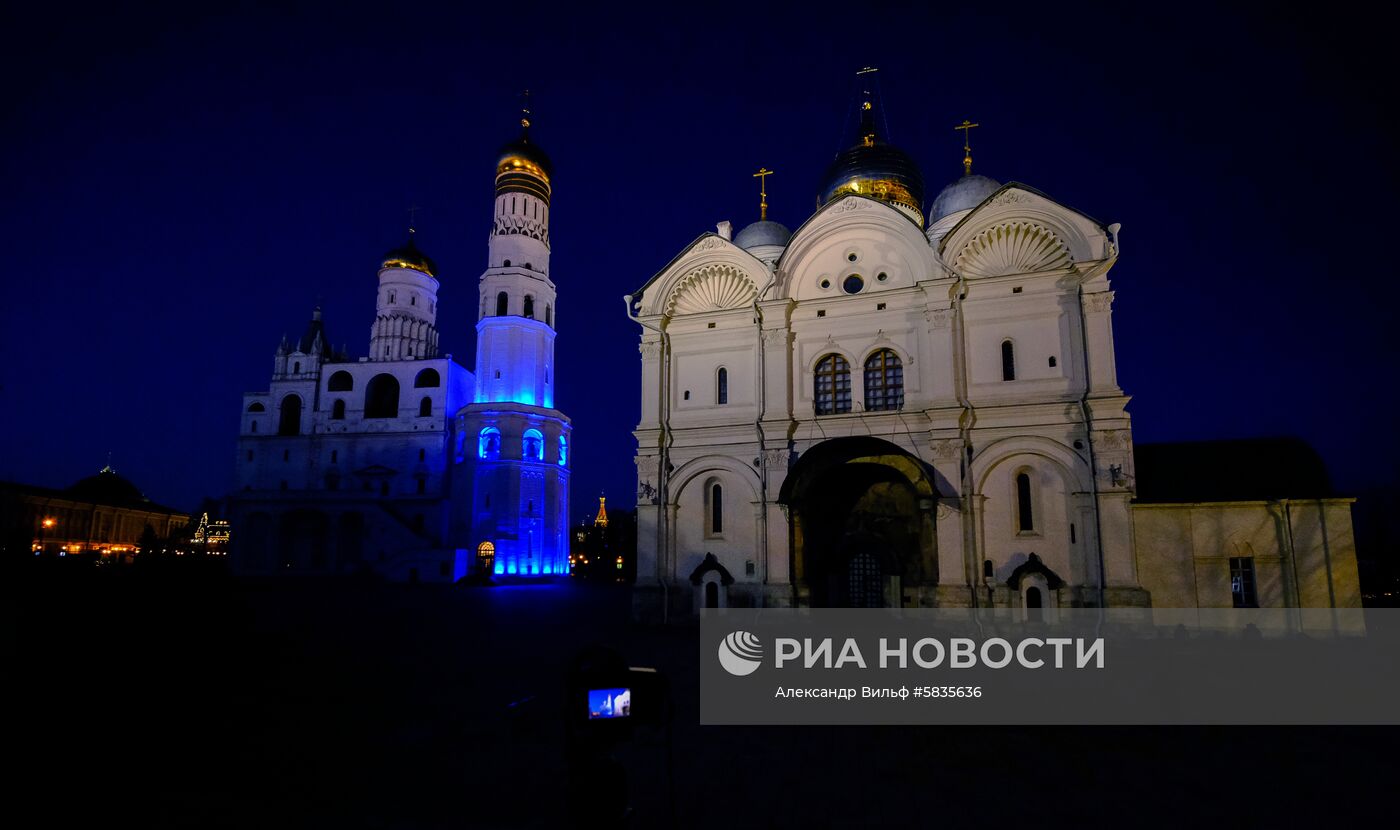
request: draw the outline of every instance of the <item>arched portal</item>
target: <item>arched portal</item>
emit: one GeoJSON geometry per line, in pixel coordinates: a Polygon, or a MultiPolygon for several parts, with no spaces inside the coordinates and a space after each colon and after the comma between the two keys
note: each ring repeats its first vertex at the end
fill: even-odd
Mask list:
{"type": "Polygon", "coordinates": [[[827,440],[802,453],[785,482],[779,500],[789,506],[793,578],[797,604],[819,607],[881,607],[902,605],[905,590],[937,586],[938,576],[934,507],[939,490],[936,471],[910,453],[884,440],[864,436],[827,440]]]}
{"type": "Polygon", "coordinates": [[[489,576],[494,572],[495,552],[495,546],[493,542],[489,541],[483,541],[478,545],[476,571],[480,575],[489,576]]]}

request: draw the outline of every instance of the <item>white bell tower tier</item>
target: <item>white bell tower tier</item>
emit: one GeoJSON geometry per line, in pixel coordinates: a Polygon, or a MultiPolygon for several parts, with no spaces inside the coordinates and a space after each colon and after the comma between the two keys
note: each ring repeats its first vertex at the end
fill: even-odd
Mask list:
{"type": "Polygon", "coordinates": [[[439,286],[434,262],[416,247],[413,228],[406,244],[386,254],[379,272],[379,282],[375,321],[372,326],[369,359],[375,361],[433,358],[438,356],[439,335],[435,325],[437,293],[439,286]]]}

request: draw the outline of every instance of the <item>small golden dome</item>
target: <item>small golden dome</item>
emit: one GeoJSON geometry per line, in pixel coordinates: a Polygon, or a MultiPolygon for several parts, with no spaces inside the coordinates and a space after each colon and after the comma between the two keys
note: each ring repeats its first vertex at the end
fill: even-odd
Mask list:
{"type": "Polygon", "coordinates": [[[385,255],[380,269],[403,268],[418,271],[436,279],[436,265],[432,259],[418,249],[415,243],[414,232],[411,228],[407,243],[390,251],[385,255]]]}

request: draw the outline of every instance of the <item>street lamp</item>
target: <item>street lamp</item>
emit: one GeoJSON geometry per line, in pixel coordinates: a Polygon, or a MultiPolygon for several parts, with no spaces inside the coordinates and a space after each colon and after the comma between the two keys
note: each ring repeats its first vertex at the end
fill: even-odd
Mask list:
{"type": "Polygon", "coordinates": [[[46,548],[44,543],[46,532],[56,526],[56,519],[52,517],[44,517],[40,523],[39,544],[39,550],[36,555],[42,554],[46,548]]]}

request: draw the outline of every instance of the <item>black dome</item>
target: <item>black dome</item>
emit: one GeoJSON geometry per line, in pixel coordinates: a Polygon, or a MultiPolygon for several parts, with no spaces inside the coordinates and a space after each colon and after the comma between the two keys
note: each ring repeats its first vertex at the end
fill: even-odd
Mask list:
{"type": "Polygon", "coordinates": [[[433,260],[417,248],[412,230],[408,240],[405,244],[386,253],[381,264],[381,268],[406,268],[422,272],[430,276],[436,277],[437,267],[433,260]]]}
{"type": "Polygon", "coordinates": [[[95,503],[118,506],[127,506],[144,504],[148,501],[135,485],[108,467],[104,467],[98,474],[84,478],[67,489],[67,493],[79,500],[95,503]]]}
{"type": "Polygon", "coordinates": [[[825,205],[845,195],[857,194],[889,203],[923,226],[924,180],[919,168],[907,153],[881,140],[877,135],[872,103],[868,100],[862,105],[859,143],[839,153],[824,173],[818,199],[820,205],[825,205]]]}

